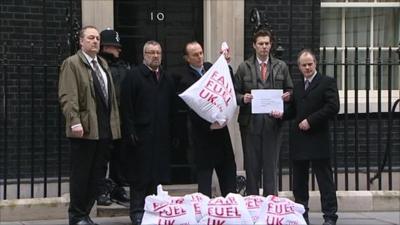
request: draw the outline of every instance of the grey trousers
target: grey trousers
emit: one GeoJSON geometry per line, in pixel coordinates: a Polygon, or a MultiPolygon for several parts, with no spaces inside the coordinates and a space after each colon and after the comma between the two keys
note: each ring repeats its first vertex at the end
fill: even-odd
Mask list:
{"type": "Polygon", "coordinates": [[[258,195],[262,177],[263,196],[273,195],[277,195],[277,171],[281,141],[281,121],[271,118],[267,115],[253,115],[251,120],[249,126],[245,127],[241,126],[241,132],[244,156],[244,167],[246,171],[246,190],[248,195],[258,195]]]}

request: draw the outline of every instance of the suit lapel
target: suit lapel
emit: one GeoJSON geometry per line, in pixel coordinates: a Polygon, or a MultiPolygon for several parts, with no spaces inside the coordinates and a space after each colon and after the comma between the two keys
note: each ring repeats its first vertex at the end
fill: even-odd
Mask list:
{"type": "Polygon", "coordinates": [[[258,88],[257,82],[258,78],[258,67],[257,69],[258,63],[255,56],[254,56],[251,64],[250,62],[249,64],[251,72],[252,80],[252,84],[254,88],[258,88]]]}

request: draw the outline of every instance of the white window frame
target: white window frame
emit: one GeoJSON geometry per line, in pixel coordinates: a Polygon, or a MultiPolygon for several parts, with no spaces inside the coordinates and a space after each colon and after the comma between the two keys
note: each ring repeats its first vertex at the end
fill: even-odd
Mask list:
{"type": "MultiPolygon", "coordinates": [[[[400,2],[380,2],[376,0],[373,2],[350,2],[347,0],[344,2],[321,2],[321,8],[341,8],[341,37],[343,41],[341,43],[342,46],[337,46],[337,50],[341,52],[341,59],[344,63],[344,53],[346,33],[345,31],[346,27],[346,22],[345,13],[347,8],[370,8],[371,10],[370,14],[373,15],[375,8],[400,8],[400,2]]],[[[378,112],[378,91],[372,88],[369,92],[369,98],[370,102],[369,107],[369,112],[378,112]]],[[[366,112],[366,90],[358,90],[358,112],[362,113],[366,112]]],[[[371,15],[370,24],[370,62],[373,63],[374,57],[374,50],[379,49],[373,45],[374,19],[371,15]]],[[[348,90],[347,93],[348,98],[347,113],[355,113],[355,90],[348,90]]],[[[388,104],[389,102],[387,90],[381,90],[381,112],[388,112],[389,108],[388,104]]],[[[345,91],[343,90],[339,90],[340,101],[341,105],[340,109],[340,113],[344,113],[345,91]]],[[[400,90],[392,90],[391,105],[395,101],[400,98],[400,90]]],[[[374,66],[371,65],[370,75],[371,87],[374,86],[372,77],[374,72],[374,66]]],[[[335,47],[327,47],[324,49],[332,51],[335,47]]],[[[343,77],[345,73],[344,66],[341,67],[343,77]]],[[[359,50],[365,50],[367,47],[358,47],[359,50]]],[[[392,50],[396,51],[400,47],[392,47],[392,50]]],[[[381,50],[388,50],[388,47],[382,47],[381,50]]],[[[354,47],[348,47],[348,50],[354,50],[354,47]]],[[[342,87],[344,87],[344,79],[341,79],[342,83],[342,87]]],[[[322,52],[323,47],[319,48],[322,52]]],[[[400,72],[400,65],[399,70],[400,72]]]]}

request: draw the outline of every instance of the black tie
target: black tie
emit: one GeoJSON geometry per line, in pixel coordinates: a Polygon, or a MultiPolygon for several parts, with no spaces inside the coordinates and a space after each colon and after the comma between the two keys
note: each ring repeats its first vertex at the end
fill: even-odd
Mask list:
{"type": "Polygon", "coordinates": [[[161,80],[160,79],[160,71],[158,70],[155,72],[157,81],[161,80]]]}
{"type": "Polygon", "coordinates": [[[200,73],[202,77],[205,73],[205,69],[203,67],[200,72],[200,73]]]}
{"type": "Polygon", "coordinates": [[[107,88],[104,81],[103,77],[100,71],[100,69],[96,60],[92,60],[93,68],[94,66],[95,73],[99,81],[102,93],[104,98],[105,98],[106,102],[106,105],[108,102],[108,95],[107,88]]]}

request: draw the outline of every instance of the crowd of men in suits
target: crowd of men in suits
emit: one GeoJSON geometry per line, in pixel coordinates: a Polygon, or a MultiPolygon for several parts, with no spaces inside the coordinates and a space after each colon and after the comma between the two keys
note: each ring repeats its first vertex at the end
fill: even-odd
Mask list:
{"type": "MultiPolygon", "coordinates": [[[[163,49],[159,42],[152,40],[143,44],[143,63],[132,67],[119,58],[122,47],[118,33],[110,28],[99,33],[95,26],[84,26],[80,32],[80,51],[64,60],[60,70],[59,87],[59,99],[66,123],[66,134],[71,144],[71,157],[69,225],[90,225],[97,224],[88,216],[94,204],[110,205],[112,201],[130,205],[130,217],[133,225],[141,224],[144,211],[145,197],[156,192],[157,185],[170,182],[170,152],[172,144],[174,122],[178,105],[183,105],[177,95],[195,83],[213,64],[204,61],[203,48],[198,41],[188,42],[184,47],[185,66],[180,74],[173,75],[161,68],[163,49]],[[124,187],[128,183],[131,195],[126,194],[124,187]],[[106,180],[107,169],[109,176],[106,180]]],[[[308,171],[311,164],[316,175],[321,194],[322,210],[325,221],[323,225],[336,225],[337,202],[330,161],[328,120],[339,111],[339,99],[335,80],[316,71],[317,60],[313,52],[306,49],[298,54],[298,66],[304,78],[294,84],[286,63],[270,54],[274,38],[270,32],[262,29],[254,32],[253,43],[254,54],[239,65],[236,73],[230,68],[231,75],[235,88],[237,103],[240,107],[238,120],[241,133],[247,182],[247,195],[258,195],[262,177],[263,196],[277,195],[277,167],[281,141],[281,127],[284,120],[293,120],[295,125],[291,131],[290,154],[293,165],[293,191],[295,200],[306,208],[305,219],[308,224],[308,171]],[[284,111],[261,114],[252,114],[251,109],[252,89],[283,89],[284,111]]],[[[208,122],[186,106],[188,135],[193,148],[197,175],[198,191],[211,197],[212,171],[216,171],[222,196],[236,191],[236,166],[228,126],[208,122]]],[[[226,61],[230,61],[230,51],[223,51],[226,61]]]]}

